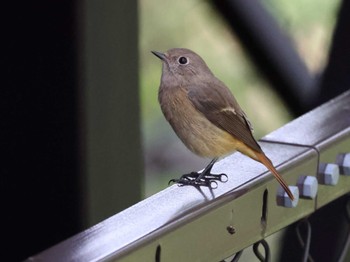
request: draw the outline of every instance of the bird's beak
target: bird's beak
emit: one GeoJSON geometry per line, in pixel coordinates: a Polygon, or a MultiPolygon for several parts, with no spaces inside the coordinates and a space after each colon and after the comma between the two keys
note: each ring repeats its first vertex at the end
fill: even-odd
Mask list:
{"type": "Polygon", "coordinates": [[[165,54],[157,51],[151,51],[152,53],[160,59],[162,60],[166,60],[166,58],[165,54]]]}

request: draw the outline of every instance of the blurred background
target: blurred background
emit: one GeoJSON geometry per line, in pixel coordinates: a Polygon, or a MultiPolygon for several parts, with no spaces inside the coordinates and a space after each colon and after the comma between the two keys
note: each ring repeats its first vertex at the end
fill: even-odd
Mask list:
{"type": "MultiPolygon", "coordinates": [[[[278,95],[261,74],[250,59],[240,41],[221,15],[210,1],[187,0],[171,1],[146,0],[139,2],[140,18],[139,24],[140,36],[139,44],[140,56],[140,83],[142,131],[145,165],[145,196],[150,195],[167,186],[167,181],[187,172],[200,170],[206,166],[209,160],[200,158],[189,152],[176,136],[162,115],[158,103],[157,96],[161,73],[161,62],[151,54],[149,50],[163,51],[175,47],[183,47],[191,49],[201,55],[216,76],[224,82],[232,91],[253,124],[255,137],[259,138],[274,130],[293,119],[295,115],[278,95]]],[[[264,0],[259,1],[286,34],[297,52],[305,63],[310,75],[317,75],[322,72],[327,61],[333,30],[336,20],[339,1],[287,1],[264,0]]]]}
{"type": "MultiPolygon", "coordinates": [[[[241,19],[225,13],[229,9],[219,5],[228,1],[178,0],[127,0],[113,1],[79,0],[75,1],[65,0],[43,1],[34,2],[20,1],[4,3],[2,21],[4,49],[2,59],[4,67],[0,97],[1,115],[0,127],[1,147],[3,155],[0,166],[1,222],[4,228],[1,238],[3,244],[1,258],[5,261],[20,261],[45,249],[109,217],[146,197],[166,188],[169,180],[187,172],[201,169],[210,161],[196,157],[183,146],[162,116],[157,99],[161,73],[161,62],[150,53],[150,50],[163,51],[175,47],[185,47],[193,50],[202,56],[217,77],[228,85],[253,123],[257,139],[276,129],[317,104],[311,103],[304,107],[288,99],[287,83],[275,78],[275,71],[268,71],[270,60],[259,59],[255,43],[242,26],[232,30],[232,23],[241,19]]],[[[289,59],[276,68],[299,65],[301,79],[293,76],[290,82],[302,80],[313,88],[327,66],[341,1],[313,0],[267,0],[243,1],[238,4],[247,3],[257,7],[265,15],[255,18],[270,22],[265,29],[251,34],[257,36],[277,32],[279,36],[266,42],[275,56],[280,56],[272,44],[281,37],[286,45],[286,54],[292,53],[289,59]]],[[[310,91],[306,96],[300,95],[301,99],[312,98],[310,91]]],[[[347,38],[340,44],[349,47],[347,38]]],[[[348,70],[343,70],[344,75],[348,76],[348,70]]]]}

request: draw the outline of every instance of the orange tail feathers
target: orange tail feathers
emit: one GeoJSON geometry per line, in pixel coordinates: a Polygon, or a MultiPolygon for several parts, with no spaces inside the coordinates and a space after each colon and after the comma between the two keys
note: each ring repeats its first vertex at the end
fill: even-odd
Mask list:
{"type": "Polygon", "coordinates": [[[285,181],[277,171],[273,165],[270,159],[262,152],[255,152],[256,155],[259,161],[269,169],[276,179],[286,192],[291,200],[294,200],[294,197],[292,193],[288,187],[285,181]]]}

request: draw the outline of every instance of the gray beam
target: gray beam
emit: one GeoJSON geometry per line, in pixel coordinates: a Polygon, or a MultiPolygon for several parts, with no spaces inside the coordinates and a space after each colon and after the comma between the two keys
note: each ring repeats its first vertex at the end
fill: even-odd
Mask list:
{"type": "MultiPolygon", "coordinates": [[[[222,160],[215,165],[213,171],[226,173],[230,179],[225,183],[219,183],[217,188],[212,191],[206,188],[197,189],[189,186],[181,187],[174,185],[140,202],[81,233],[31,258],[32,261],[140,261],[211,261],[218,261],[234,253],[312,213],[327,203],[350,191],[350,176],[340,175],[338,184],[332,186],[318,183],[318,195],[315,199],[299,198],[295,207],[289,208],[277,205],[277,194],[279,186],[272,175],[261,165],[237,153],[222,160]]],[[[319,163],[335,163],[340,153],[350,153],[350,91],[293,121],[264,138],[260,145],[274,163],[289,185],[295,185],[300,176],[310,176],[320,180],[319,163]]]]}

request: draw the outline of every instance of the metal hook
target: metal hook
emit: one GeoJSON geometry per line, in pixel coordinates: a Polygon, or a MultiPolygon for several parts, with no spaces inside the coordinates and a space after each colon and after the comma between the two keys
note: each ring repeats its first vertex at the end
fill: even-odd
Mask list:
{"type": "Polygon", "coordinates": [[[311,225],[307,218],[302,220],[298,223],[298,224],[296,228],[297,237],[300,244],[304,250],[304,252],[302,260],[303,262],[307,262],[309,260],[313,262],[314,261],[310,254],[311,236],[311,225]],[[300,229],[302,225],[305,225],[306,227],[306,237],[305,242],[301,235],[300,229]]]}
{"type": "Polygon", "coordinates": [[[258,259],[262,262],[270,262],[271,260],[270,255],[270,251],[268,243],[267,244],[266,240],[262,239],[261,241],[257,242],[253,245],[253,249],[254,253],[258,259]],[[265,253],[265,257],[259,252],[258,248],[260,244],[263,246],[265,253]]]}

